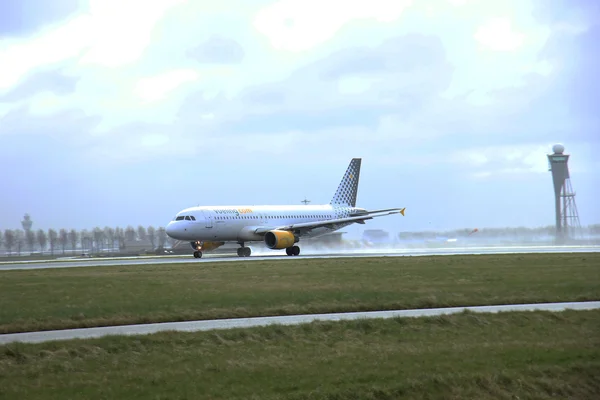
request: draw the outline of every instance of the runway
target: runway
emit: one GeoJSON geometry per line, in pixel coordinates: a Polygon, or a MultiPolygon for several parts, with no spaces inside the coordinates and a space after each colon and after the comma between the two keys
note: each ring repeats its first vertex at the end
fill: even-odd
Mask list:
{"type": "Polygon", "coordinates": [[[516,311],[535,311],[540,310],[557,312],[569,309],[576,310],[591,310],[600,308],[600,301],[584,302],[549,303],[490,306],[461,307],[426,309],[362,312],[340,313],[270,317],[261,317],[160,323],[60,330],[6,334],[0,335],[0,345],[17,342],[32,343],[38,343],[50,341],[95,338],[111,335],[140,335],[168,331],[190,332],[222,329],[245,328],[276,324],[283,325],[294,325],[308,323],[315,321],[336,321],[361,319],[438,316],[460,313],[466,310],[477,313],[492,313],[516,311]]]}
{"type": "Polygon", "coordinates": [[[195,259],[192,255],[174,256],[149,256],[112,258],[60,259],[49,261],[20,261],[0,262],[0,271],[7,270],[62,268],[101,266],[112,266],[196,263],[200,265],[209,262],[221,262],[242,261],[246,262],[272,260],[296,260],[322,258],[361,257],[388,257],[411,256],[454,255],[501,254],[530,253],[565,253],[588,252],[600,252],[600,246],[483,246],[479,247],[414,248],[394,249],[393,248],[332,250],[319,250],[307,248],[302,249],[303,253],[299,256],[293,257],[286,256],[283,250],[276,251],[261,248],[253,249],[253,256],[240,258],[235,254],[207,254],[201,259],[195,259]]]}

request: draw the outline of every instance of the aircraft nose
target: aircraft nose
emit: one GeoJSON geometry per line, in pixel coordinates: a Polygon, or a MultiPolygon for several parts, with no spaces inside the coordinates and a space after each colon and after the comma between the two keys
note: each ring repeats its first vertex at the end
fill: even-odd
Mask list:
{"type": "Polygon", "coordinates": [[[166,233],[169,237],[174,238],[175,231],[175,227],[173,223],[171,222],[166,226],[165,231],[166,233]]]}

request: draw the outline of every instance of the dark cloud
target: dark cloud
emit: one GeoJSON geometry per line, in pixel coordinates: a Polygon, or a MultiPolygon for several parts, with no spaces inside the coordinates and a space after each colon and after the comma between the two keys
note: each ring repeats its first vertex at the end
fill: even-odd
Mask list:
{"type": "Polygon", "coordinates": [[[202,63],[233,64],[241,63],[244,57],[244,51],[241,45],[233,39],[215,35],[213,35],[205,42],[188,52],[188,56],[202,63]]]}
{"type": "Polygon", "coordinates": [[[600,63],[600,1],[586,0],[550,0],[539,3],[538,11],[542,17],[558,26],[563,25],[581,28],[580,23],[588,29],[584,33],[576,33],[562,30],[556,30],[549,39],[541,55],[542,58],[547,59],[559,69],[559,74],[553,87],[553,91],[546,96],[546,100],[561,103],[563,108],[577,118],[593,119],[596,123],[596,128],[600,127],[600,117],[597,111],[600,100],[600,80],[598,76],[598,67],[600,63]]]}
{"type": "Polygon", "coordinates": [[[598,105],[600,101],[600,79],[598,75],[598,68],[600,64],[600,25],[594,25],[586,32],[577,37],[562,43],[552,42],[548,43],[548,52],[562,59],[563,70],[559,84],[568,98],[569,107],[573,113],[583,116],[598,117],[598,105]]]}
{"type": "Polygon", "coordinates": [[[46,25],[58,22],[67,18],[78,11],[86,9],[85,3],[80,0],[54,0],[50,1],[30,0],[7,0],[5,1],[0,1],[0,37],[14,37],[30,35],[46,25]]]}
{"type": "Polygon", "coordinates": [[[444,49],[438,37],[419,35],[408,35],[391,39],[376,47],[359,47],[337,52],[297,70],[287,80],[248,88],[240,95],[237,113],[222,129],[238,133],[255,132],[265,133],[286,130],[300,130],[311,131],[337,127],[375,127],[380,117],[387,114],[409,115],[416,112],[427,103],[429,99],[441,92],[449,85],[453,70],[446,60],[444,49]],[[358,94],[345,94],[340,91],[340,81],[346,78],[369,79],[366,90],[358,94]]]}
{"type": "Polygon", "coordinates": [[[89,196],[88,189],[98,177],[103,175],[103,171],[90,164],[86,156],[86,136],[97,121],[77,111],[70,111],[51,116],[34,116],[28,113],[26,109],[20,109],[10,113],[0,120],[0,171],[2,171],[2,196],[0,196],[0,220],[6,224],[3,228],[18,225],[18,218],[26,212],[31,213],[37,227],[44,228],[78,227],[82,224],[78,221],[89,220],[89,213],[94,213],[93,209],[101,207],[100,201],[89,196]]]}
{"type": "Polygon", "coordinates": [[[79,78],[66,75],[59,70],[54,70],[40,71],[31,75],[18,85],[5,94],[0,94],[0,103],[5,102],[11,102],[18,101],[44,91],[50,91],[58,95],[62,95],[70,93],[74,91],[79,78]]]}
{"type": "Polygon", "coordinates": [[[577,19],[587,23],[596,24],[600,24],[600,2],[593,0],[534,0],[534,9],[533,14],[541,23],[555,23],[563,21],[571,21],[577,19]]]}

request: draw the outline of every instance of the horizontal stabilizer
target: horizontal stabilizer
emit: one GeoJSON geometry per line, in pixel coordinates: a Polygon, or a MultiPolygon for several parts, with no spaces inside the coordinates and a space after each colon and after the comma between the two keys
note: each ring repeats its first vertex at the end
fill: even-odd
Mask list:
{"type": "Polygon", "coordinates": [[[376,214],[386,212],[390,212],[395,211],[393,212],[400,213],[403,217],[405,214],[405,208],[393,208],[389,209],[384,209],[367,211],[363,211],[351,214],[351,216],[360,216],[376,214]]]}

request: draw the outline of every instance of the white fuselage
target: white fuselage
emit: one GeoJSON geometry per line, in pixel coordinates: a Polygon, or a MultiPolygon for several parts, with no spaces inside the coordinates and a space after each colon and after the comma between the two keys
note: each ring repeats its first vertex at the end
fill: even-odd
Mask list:
{"type": "MultiPolygon", "coordinates": [[[[275,205],[267,206],[204,206],[187,208],[179,212],[173,220],[166,227],[167,234],[174,239],[194,241],[236,241],[240,242],[253,241],[262,241],[264,236],[254,233],[255,228],[268,226],[274,229],[280,226],[335,219],[349,216],[351,212],[364,210],[360,208],[350,207],[327,204],[328,205],[279,206],[275,205]]],[[[351,223],[341,223],[333,228],[327,227],[319,227],[312,230],[306,237],[314,237],[334,231],[350,224],[351,223]]]]}

